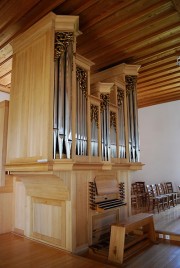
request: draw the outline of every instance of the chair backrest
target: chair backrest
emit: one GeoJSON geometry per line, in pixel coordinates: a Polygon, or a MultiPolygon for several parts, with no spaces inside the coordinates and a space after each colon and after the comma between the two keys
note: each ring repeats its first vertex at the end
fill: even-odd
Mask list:
{"type": "Polygon", "coordinates": [[[146,193],[148,198],[149,198],[153,197],[153,193],[152,190],[151,185],[146,185],[146,193]]]}
{"type": "Polygon", "coordinates": [[[144,194],[145,192],[145,182],[141,181],[137,181],[139,182],[136,182],[137,190],[138,194],[144,194]]]}
{"type": "Polygon", "coordinates": [[[165,194],[169,194],[168,188],[165,182],[164,185],[164,190],[165,194]]]}
{"type": "Polygon", "coordinates": [[[158,194],[156,184],[152,184],[151,187],[153,196],[155,197],[159,195],[158,194]]]}
{"type": "Polygon", "coordinates": [[[161,183],[157,184],[156,183],[156,187],[158,195],[162,195],[166,193],[164,187],[165,186],[161,183]]]}
{"type": "Polygon", "coordinates": [[[166,182],[165,185],[166,183],[166,188],[168,193],[173,193],[173,187],[172,182],[166,182]]]}
{"type": "Polygon", "coordinates": [[[133,195],[137,195],[137,187],[136,183],[132,183],[131,186],[131,194],[133,195]]]}

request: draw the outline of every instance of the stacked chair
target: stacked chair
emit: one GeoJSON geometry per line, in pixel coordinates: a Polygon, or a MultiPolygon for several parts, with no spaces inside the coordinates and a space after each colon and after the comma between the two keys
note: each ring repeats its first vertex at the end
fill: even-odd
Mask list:
{"type": "Polygon", "coordinates": [[[141,208],[145,206],[146,206],[146,193],[145,182],[139,181],[138,182],[132,183],[131,186],[131,204],[135,206],[137,208],[141,208]]]}
{"type": "Polygon", "coordinates": [[[146,206],[148,211],[153,210],[155,210],[156,207],[159,214],[160,210],[171,209],[169,208],[174,207],[179,203],[180,197],[180,186],[178,186],[179,192],[174,191],[172,182],[161,183],[148,185],[145,185],[145,182],[141,182],[137,181],[138,182],[132,183],[132,185],[131,202],[133,207],[135,205],[136,208],[140,208],[146,206]]]}
{"type": "MultiPolygon", "coordinates": [[[[165,185],[166,185],[167,193],[169,193],[173,194],[174,198],[175,205],[177,205],[179,203],[180,197],[180,192],[177,192],[173,190],[173,187],[172,182],[166,182],[165,185]]],[[[178,188],[179,190],[179,185],[178,188]]]]}
{"type": "Polygon", "coordinates": [[[158,194],[157,190],[156,185],[152,184],[153,185],[146,185],[147,198],[148,212],[150,209],[152,205],[152,207],[153,211],[156,207],[158,211],[158,214],[161,208],[164,210],[165,206],[166,203],[167,205],[167,200],[164,195],[162,196],[158,194]]]}
{"type": "Polygon", "coordinates": [[[131,186],[131,205],[136,208],[138,209],[139,207],[139,199],[137,193],[137,188],[136,183],[132,183],[131,186]]]}

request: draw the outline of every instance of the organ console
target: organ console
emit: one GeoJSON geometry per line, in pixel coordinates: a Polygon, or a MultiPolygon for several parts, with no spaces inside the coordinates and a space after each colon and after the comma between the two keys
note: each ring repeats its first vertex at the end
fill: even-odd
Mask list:
{"type": "Polygon", "coordinates": [[[121,206],[126,205],[125,200],[125,194],[124,183],[122,183],[118,184],[117,180],[109,176],[105,179],[100,177],[98,181],[96,177],[93,182],[89,182],[89,204],[91,209],[100,212],[104,212],[104,211],[113,209],[121,206]]]}

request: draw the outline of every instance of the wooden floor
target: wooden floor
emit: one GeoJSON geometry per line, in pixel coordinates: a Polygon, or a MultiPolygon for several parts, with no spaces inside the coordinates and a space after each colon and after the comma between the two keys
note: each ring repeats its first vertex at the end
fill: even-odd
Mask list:
{"type": "Polygon", "coordinates": [[[154,245],[148,248],[142,252],[138,255],[132,258],[120,265],[107,264],[107,261],[103,260],[96,261],[86,257],[75,256],[71,254],[65,252],[39,243],[37,243],[25,238],[8,233],[0,235],[0,267],[3,268],[71,268],[106,268],[119,267],[126,268],[124,267],[135,268],[176,268],[180,267],[180,244],[167,242],[159,243],[158,245],[154,245]]]}
{"type": "MultiPolygon", "coordinates": [[[[170,233],[175,234],[180,236],[180,226],[179,222],[180,218],[180,204],[178,204],[178,205],[169,209],[161,210],[159,214],[157,211],[151,211],[149,212],[154,214],[154,220],[155,228],[156,232],[170,233]]],[[[147,212],[147,209],[145,208],[141,208],[139,209],[135,209],[131,212],[134,214],[140,213],[143,212],[147,212]]]]}
{"type": "MultiPolygon", "coordinates": [[[[89,255],[81,256],[76,256],[55,248],[42,244],[33,241],[10,233],[0,235],[0,268],[56,268],[54,267],[63,268],[106,268],[110,267],[149,268],[180,268],[180,242],[176,242],[160,239],[158,244],[149,247],[139,254],[127,260],[121,265],[116,265],[108,263],[108,260],[101,257],[89,255]]],[[[177,207],[154,214],[155,226],[156,230],[163,232],[163,231],[173,233],[177,232],[180,236],[180,204],[177,207]]]]}
{"type": "Polygon", "coordinates": [[[0,234],[0,268],[60,268],[111,268],[112,266],[101,263],[85,258],[78,256],[73,255],[58,249],[44,245],[22,237],[10,233],[6,234],[0,234]]]}
{"type": "Polygon", "coordinates": [[[179,204],[176,206],[171,208],[164,211],[161,211],[161,213],[155,213],[154,216],[155,230],[159,232],[174,233],[172,234],[180,235],[180,204],[179,204]]]}

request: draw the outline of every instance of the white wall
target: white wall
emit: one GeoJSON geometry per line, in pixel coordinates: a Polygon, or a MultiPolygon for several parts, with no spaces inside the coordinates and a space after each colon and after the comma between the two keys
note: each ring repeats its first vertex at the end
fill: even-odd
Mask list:
{"type": "Polygon", "coordinates": [[[173,182],[175,187],[180,184],[180,101],[176,101],[159,105],[155,105],[150,107],[143,108],[138,110],[139,118],[140,148],[141,150],[140,161],[145,164],[142,171],[135,172],[132,176],[132,181],[142,180],[146,182],[146,184],[157,183],[169,181],[173,182]]]}
{"type": "Polygon", "coordinates": [[[10,98],[10,94],[3,92],[0,91],[0,102],[5,100],[9,100],[10,98]]]}

